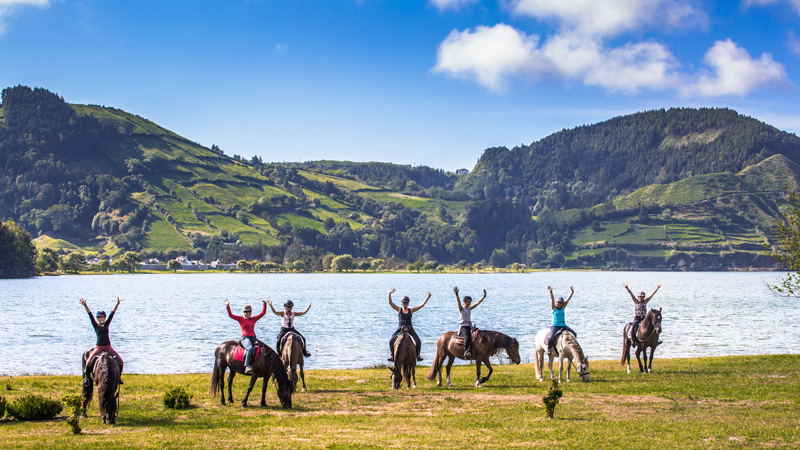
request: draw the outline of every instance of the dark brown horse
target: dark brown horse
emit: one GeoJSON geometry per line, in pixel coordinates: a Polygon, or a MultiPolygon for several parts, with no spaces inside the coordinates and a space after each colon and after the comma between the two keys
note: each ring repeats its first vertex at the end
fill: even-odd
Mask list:
{"type": "Polygon", "coordinates": [[[299,372],[302,383],[302,391],[306,392],[306,386],[304,378],[304,357],[302,349],[302,344],[300,341],[300,337],[293,333],[288,333],[283,346],[281,358],[283,363],[286,368],[288,376],[291,382],[293,390],[296,390],[298,378],[297,369],[299,366],[299,372]]]}
{"type": "MultiPolygon", "coordinates": [[[[636,356],[639,366],[640,372],[652,373],[652,365],[653,355],[656,348],[661,342],[658,337],[662,331],[661,322],[662,321],[661,308],[657,310],[650,309],[640,324],[637,335],[636,335],[639,342],[636,348],[636,356]],[[649,362],[648,363],[647,348],[650,348],[649,362]],[[643,352],[644,366],[642,364],[640,357],[643,352]]],[[[627,373],[631,373],[630,366],[630,348],[632,343],[628,336],[632,322],[630,322],[624,327],[623,334],[623,346],[622,355],[620,361],[620,366],[627,365],[627,373]]]]}
{"type": "Polygon", "coordinates": [[[417,388],[415,377],[415,369],[417,360],[416,355],[416,347],[413,339],[408,333],[403,333],[396,339],[393,351],[393,359],[395,366],[391,368],[392,389],[399,389],[404,380],[410,390],[413,379],[413,389],[417,388]]]}
{"type": "MultiPolygon", "coordinates": [[[[504,349],[511,360],[516,364],[520,364],[519,345],[517,340],[499,332],[487,330],[480,330],[471,345],[471,352],[476,364],[476,387],[481,387],[482,383],[488,381],[493,371],[489,358],[504,349]],[[490,370],[486,377],[481,378],[481,362],[490,370]]],[[[450,371],[455,358],[464,359],[464,346],[458,344],[454,338],[458,332],[450,331],[441,335],[437,342],[437,351],[430,372],[425,378],[430,381],[434,380],[438,374],[437,387],[442,385],[442,376],[441,371],[445,358],[449,359],[446,366],[447,386],[453,386],[450,379],[450,371]]]]}
{"type": "MultiPolygon", "coordinates": [[[[118,411],[118,400],[119,396],[118,389],[120,377],[119,365],[115,359],[107,352],[102,352],[98,356],[94,367],[92,371],[92,377],[93,383],[97,385],[98,403],[99,410],[104,423],[115,424],[118,411]]],[[[84,410],[88,407],[92,400],[94,388],[94,384],[84,384],[83,389],[84,402],[83,405],[84,410]]],[[[89,349],[83,354],[82,361],[82,367],[91,362],[85,360],[94,349],[89,349]]]]}
{"type": "MultiPolygon", "coordinates": [[[[268,380],[272,377],[275,382],[280,403],[284,409],[290,409],[292,405],[292,394],[294,390],[286,372],[285,367],[277,353],[271,348],[262,342],[258,341],[259,351],[252,361],[252,373],[250,377],[250,383],[246,394],[241,403],[242,408],[247,407],[247,400],[258,378],[264,378],[262,389],[261,406],[266,406],[265,396],[268,380]]],[[[215,350],[215,363],[211,378],[210,395],[215,396],[218,389],[222,395],[221,404],[225,406],[224,379],[226,369],[230,368],[230,373],[228,377],[228,401],[233,403],[232,390],[232,382],[236,373],[245,374],[245,367],[243,362],[234,360],[234,352],[239,345],[237,341],[232,340],[223,342],[215,350]]]]}

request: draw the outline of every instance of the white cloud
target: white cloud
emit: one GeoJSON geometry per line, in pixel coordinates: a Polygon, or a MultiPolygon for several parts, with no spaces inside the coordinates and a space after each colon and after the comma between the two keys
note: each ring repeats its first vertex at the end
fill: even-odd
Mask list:
{"type": "Polygon", "coordinates": [[[495,91],[502,91],[504,77],[522,72],[526,68],[534,67],[538,36],[528,36],[505,24],[499,24],[492,27],[478,26],[473,31],[468,29],[462,32],[453,30],[439,46],[437,63],[433,70],[437,73],[443,73],[458,77],[473,77],[480,83],[495,91]]]}
{"type": "Polygon", "coordinates": [[[704,62],[709,66],[710,70],[700,74],[696,82],[683,89],[683,95],[706,97],[727,96],[734,95],[740,97],[761,86],[768,84],[778,84],[786,82],[787,76],[783,65],[774,61],[771,55],[763,52],[759,59],[753,59],[746,50],[738,46],[732,40],[728,39],[724,41],[717,41],[705,55],[704,62]]]}
{"type": "Polygon", "coordinates": [[[275,52],[281,54],[283,54],[287,52],[289,47],[288,46],[287,44],[279,43],[275,45],[275,52]]]}
{"type": "Polygon", "coordinates": [[[512,9],[514,13],[544,20],[551,20],[557,23],[561,30],[584,36],[604,37],[616,35],[646,26],[654,26],[670,28],[705,26],[708,21],[707,15],[702,11],[695,8],[689,1],[681,0],[512,0],[512,9]]]}
{"type": "Polygon", "coordinates": [[[44,7],[49,6],[48,0],[0,0],[0,34],[4,34],[6,30],[6,22],[8,17],[15,12],[18,8],[28,6],[44,7]]]}
{"type": "Polygon", "coordinates": [[[789,32],[789,35],[786,44],[789,49],[796,55],[800,56],[800,40],[795,34],[793,30],[789,32]]]}
{"type": "Polygon", "coordinates": [[[796,11],[800,14],[800,0],[743,0],[742,4],[746,7],[755,6],[766,6],[785,2],[793,5],[796,11]]]}
{"type": "Polygon", "coordinates": [[[430,0],[430,3],[434,5],[439,11],[443,11],[447,9],[451,9],[455,10],[473,3],[475,3],[479,0],[430,0]]]}

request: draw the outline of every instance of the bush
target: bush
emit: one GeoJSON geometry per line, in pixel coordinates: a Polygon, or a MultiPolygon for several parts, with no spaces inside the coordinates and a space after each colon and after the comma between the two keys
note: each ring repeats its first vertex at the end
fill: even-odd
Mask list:
{"type": "Polygon", "coordinates": [[[66,422],[71,428],[73,434],[80,434],[81,430],[79,423],[81,415],[86,413],[86,410],[83,405],[85,399],[82,394],[77,395],[73,394],[69,395],[62,396],[62,401],[66,406],[70,408],[70,415],[66,422]]]}
{"type": "Polygon", "coordinates": [[[1,396],[0,397],[0,417],[1,419],[4,415],[6,410],[7,402],[5,398],[1,396]]]}
{"type": "Polygon", "coordinates": [[[169,408],[176,409],[185,409],[189,407],[189,401],[192,397],[182,388],[175,388],[163,394],[163,401],[165,406],[169,408]]]}
{"type": "Polygon", "coordinates": [[[558,386],[558,380],[554,378],[552,381],[551,387],[549,389],[547,395],[543,396],[543,402],[546,408],[547,419],[548,418],[552,419],[554,416],[554,412],[555,408],[563,394],[562,390],[558,386]]]}
{"type": "Polygon", "coordinates": [[[60,401],[53,400],[37,395],[26,395],[15,400],[7,406],[7,411],[10,416],[22,421],[33,420],[42,420],[51,419],[61,412],[63,407],[60,401]]]}

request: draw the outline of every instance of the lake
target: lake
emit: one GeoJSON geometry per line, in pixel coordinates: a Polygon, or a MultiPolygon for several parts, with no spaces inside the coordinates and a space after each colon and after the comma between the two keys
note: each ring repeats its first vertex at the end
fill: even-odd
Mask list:
{"type": "MultiPolygon", "coordinates": [[[[459,316],[452,288],[457,285],[463,294],[479,299],[484,288],[489,292],[486,300],[472,314],[477,327],[500,331],[518,338],[523,362],[534,361],[534,335],[551,322],[547,285],[552,285],[556,296],[568,296],[570,284],[576,292],[566,311],[567,324],[577,331],[580,344],[591,360],[620,358],[622,327],[633,317],[633,303],[621,284],[627,281],[634,292],[644,290],[649,295],[659,283],[662,287],[649,306],[663,309],[663,343],[656,352],[656,358],[781,353],[796,353],[800,335],[800,300],[774,297],[765,285],[778,277],[778,273],[694,272],[610,272],[556,271],[519,274],[144,274],[42,277],[23,280],[0,280],[0,302],[4,314],[0,331],[0,374],[79,374],[81,353],[94,345],[95,337],[88,318],[78,299],[86,298],[91,309],[111,311],[117,295],[123,300],[111,326],[111,342],[126,362],[126,373],[162,373],[211,372],[216,344],[239,337],[239,326],[227,316],[222,300],[229,299],[234,314],[240,314],[244,304],[252,304],[255,314],[261,310],[260,298],[271,299],[279,311],[286,299],[292,299],[298,312],[312,302],[310,313],[296,319],[296,326],[307,338],[312,357],[306,360],[306,368],[355,368],[387,363],[388,340],[397,325],[397,313],[387,305],[387,292],[396,287],[395,303],[408,294],[414,307],[422,302],[429,290],[433,295],[427,306],[414,315],[414,326],[423,342],[424,365],[432,362],[438,335],[457,328],[459,316]]],[[[260,338],[273,347],[281,319],[269,312],[255,327],[260,338]]]]}

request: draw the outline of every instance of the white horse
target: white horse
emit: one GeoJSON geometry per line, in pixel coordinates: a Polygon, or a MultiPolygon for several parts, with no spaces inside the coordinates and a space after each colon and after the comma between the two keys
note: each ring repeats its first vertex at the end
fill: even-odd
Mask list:
{"type": "MultiPolygon", "coordinates": [[[[564,358],[568,358],[568,364],[566,381],[570,383],[570,371],[573,359],[578,360],[577,371],[582,381],[589,382],[589,365],[588,358],[584,354],[574,335],[565,329],[559,336],[554,346],[558,352],[559,364],[559,375],[558,379],[560,383],[563,369],[563,364],[564,358]]],[[[550,330],[546,328],[537,333],[535,338],[536,356],[536,362],[535,367],[538,380],[543,381],[544,354],[548,349],[545,344],[544,341],[550,330]]],[[[553,369],[554,353],[548,352],[549,362],[550,378],[554,379],[553,369]]]]}

